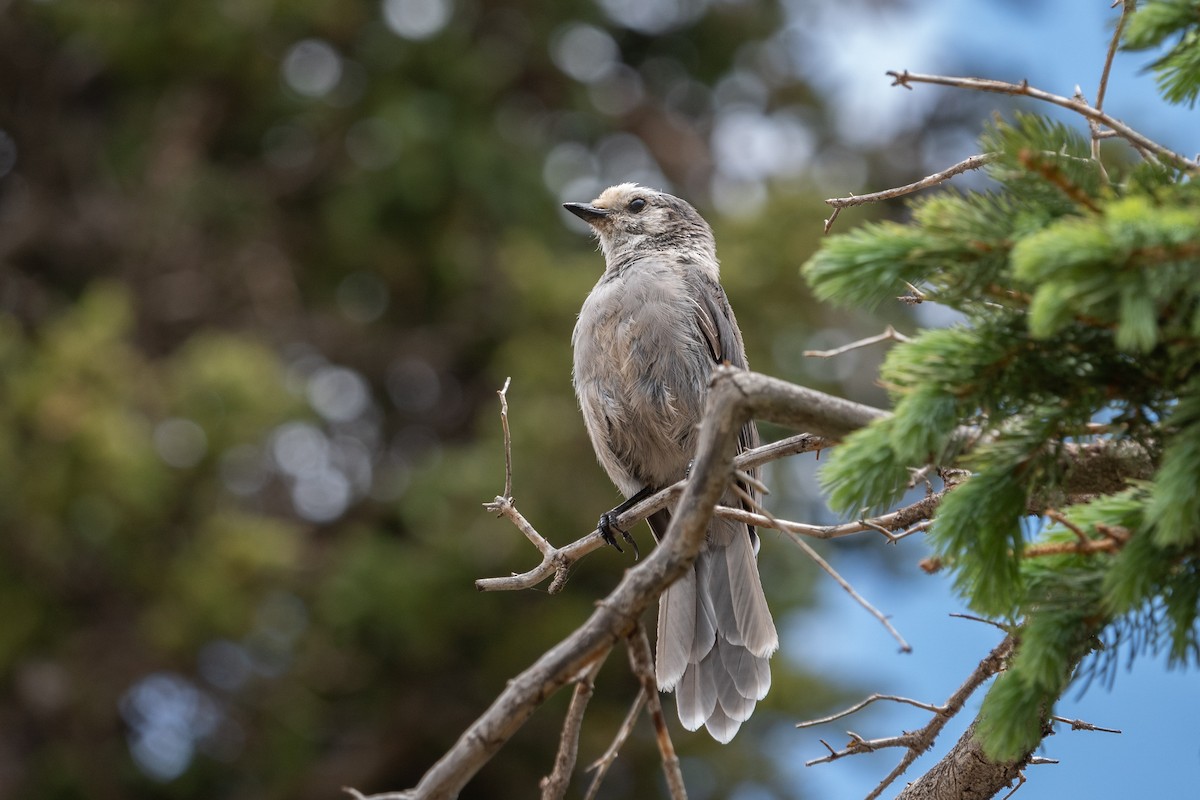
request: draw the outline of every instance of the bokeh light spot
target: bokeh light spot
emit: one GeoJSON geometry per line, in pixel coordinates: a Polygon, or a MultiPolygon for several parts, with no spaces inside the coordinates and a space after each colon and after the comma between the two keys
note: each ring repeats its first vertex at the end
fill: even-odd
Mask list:
{"type": "Polygon", "coordinates": [[[331,45],[323,40],[311,38],[299,41],[292,46],[285,55],[282,66],[283,77],[288,86],[298,93],[307,97],[319,98],[333,91],[340,81],[343,70],[342,59],[331,45]]]}
{"type": "Polygon", "coordinates": [[[344,422],[349,421],[360,415],[367,407],[370,401],[368,388],[365,380],[355,371],[344,367],[326,366],[317,370],[310,378],[307,389],[307,396],[311,405],[322,417],[331,422],[344,422]]]}
{"type": "Polygon", "coordinates": [[[180,418],[171,418],[160,423],[154,428],[153,439],[155,449],[161,459],[170,466],[181,469],[193,467],[203,458],[207,450],[207,437],[203,429],[194,421],[180,418]]]}
{"type": "Polygon", "coordinates": [[[616,63],[619,55],[617,44],[608,33],[594,26],[582,23],[575,23],[565,27],[553,38],[550,49],[551,58],[563,73],[580,82],[591,83],[603,78],[616,63]]]}
{"type": "Polygon", "coordinates": [[[406,39],[419,40],[430,38],[444,28],[450,19],[453,9],[451,0],[384,0],[382,6],[384,21],[393,32],[406,39]]]}

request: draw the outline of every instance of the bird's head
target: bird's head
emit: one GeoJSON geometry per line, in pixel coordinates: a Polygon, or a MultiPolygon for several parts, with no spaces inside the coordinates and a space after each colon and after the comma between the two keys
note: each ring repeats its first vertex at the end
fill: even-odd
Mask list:
{"type": "Polygon", "coordinates": [[[711,229],[691,204],[677,197],[632,183],[625,183],[608,188],[590,203],[564,203],[565,208],[588,223],[596,233],[607,262],[611,266],[644,256],[663,255],[676,259],[684,258],[716,267],[715,243],[711,229]]]}

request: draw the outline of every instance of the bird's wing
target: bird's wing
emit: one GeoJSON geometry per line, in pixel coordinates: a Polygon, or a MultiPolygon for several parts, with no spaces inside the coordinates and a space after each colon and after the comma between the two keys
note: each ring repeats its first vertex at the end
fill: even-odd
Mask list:
{"type": "MultiPolygon", "coordinates": [[[[690,277],[697,283],[695,295],[699,298],[696,308],[696,321],[714,361],[719,364],[727,363],[732,366],[744,369],[748,367],[743,342],[733,311],[723,288],[709,277],[697,271],[690,277]]],[[[739,433],[739,452],[759,446],[759,432],[753,422],[748,422],[739,433]]]]}

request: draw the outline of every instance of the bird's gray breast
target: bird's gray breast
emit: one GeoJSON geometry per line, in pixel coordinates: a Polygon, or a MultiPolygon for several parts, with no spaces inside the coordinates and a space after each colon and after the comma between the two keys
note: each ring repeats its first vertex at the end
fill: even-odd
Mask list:
{"type": "Polygon", "coordinates": [[[586,299],[574,332],[574,382],[587,427],[601,463],[617,485],[628,495],[648,485],[662,487],[683,477],[694,451],[696,430],[713,361],[705,346],[696,324],[696,303],[676,266],[652,263],[633,264],[618,274],[606,274],[586,299]]]}

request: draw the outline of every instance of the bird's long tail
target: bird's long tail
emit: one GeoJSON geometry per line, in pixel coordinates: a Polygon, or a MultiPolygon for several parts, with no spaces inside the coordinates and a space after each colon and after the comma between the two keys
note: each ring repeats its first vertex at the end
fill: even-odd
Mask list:
{"type": "MultiPolygon", "coordinates": [[[[761,585],[752,535],[745,524],[714,516],[708,532],[706,545],[691,569],[662,595],[659,608],[656,677],[660,691],[675,691],[680,721],[690,731],[704,725],[718,742],[728,743],[770,688],[769,656],[778,648],[778,637],[761,585]]],[[[666,521],[660,518],[654,528],[666,521]]]]}

